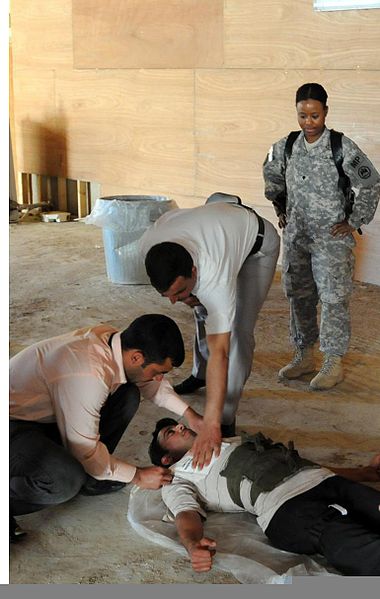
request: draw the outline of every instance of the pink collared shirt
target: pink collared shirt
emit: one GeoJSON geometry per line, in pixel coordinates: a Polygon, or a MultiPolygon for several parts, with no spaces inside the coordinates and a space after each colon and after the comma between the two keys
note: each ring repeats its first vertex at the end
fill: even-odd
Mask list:
{"type": "MultiPolygon", "coordinates": [[[[99,429],[100,411],[110,393],[114,392],[120,385],[127,382],[123,365],[120,333],[108,325],[100,325],[95,327],[77,330],[73,332],[38,342],[11,358],[10,363],[10,418],[14,420],[25,420],[45,423],[56,422],[65,446],[91,476],[97,479],[116,480],[129,483],[135,475],[136,467],[109,454],[107,447],[100,441],[99,429]],[[112,349],[107,345],[111,333],[115,333],[112,340],[112,349]]],[[[188,407],[177,395],[168,381],[164,379],[138,384],[143,397],[181,416],[188,407]]]]}

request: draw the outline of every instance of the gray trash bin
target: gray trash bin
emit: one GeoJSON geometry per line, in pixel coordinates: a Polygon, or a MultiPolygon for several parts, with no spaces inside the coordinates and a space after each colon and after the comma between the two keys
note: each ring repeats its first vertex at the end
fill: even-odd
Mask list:
{"type": "Polygon", "coordinates": [[[149,280],[146,274],[144,263],[138,249],[138,242],[143,233],[165,212],[177,207],[176,203],[165,196],[127,195],[123,196],[110,196],[97,199],[91,214],[84,219],[85,224],[92,224],[102,228],[107,275],[111,282],[121,284],[148,284],[149,280]]]}

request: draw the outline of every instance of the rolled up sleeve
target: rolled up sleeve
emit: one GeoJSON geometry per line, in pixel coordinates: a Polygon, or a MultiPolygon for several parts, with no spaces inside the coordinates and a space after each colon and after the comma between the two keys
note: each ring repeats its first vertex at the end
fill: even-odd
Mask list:
{"type": "Polygon", "coordinates": [[[191,483],[182,479],[174,478],[171,484],[167,485],[162,488],[162,499],[172,515],[175,517],[180,513],[186,511],[196,511],[205,519],[207,518],[207,514],[205,510],[202,506],[195,486],[191,483]]]}

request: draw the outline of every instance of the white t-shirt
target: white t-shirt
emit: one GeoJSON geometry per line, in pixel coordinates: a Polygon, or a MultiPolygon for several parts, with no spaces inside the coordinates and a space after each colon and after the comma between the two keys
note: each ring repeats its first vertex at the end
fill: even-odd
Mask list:
{"type": "Polygon", "coordinates": [[[213,454],[210,464],[200,470],[192,466],[193,457],[189,452],[170,468],[174,475],[172,483],[162,488],[162,499],[174,516],[183,511],[190,510],[197,511],[206,519],[206,507],[208,511],[225,512],[245,511],[245,508],[241,508],[233,502],[228,491],[226,478],[219,475],[226,465],[230,455],[238,445],[222,441],[220,455],[217,457],[213,454]]]}
{"type": "Polygon", "coordinates": [[[309,468],[300,471],[286,479],[271,491],[260,493],[253,506],[251,500],[251,483],[249,479],[243,478],[240,488],[240,496],[243,508],[234,503],[229,494],[226,477],[219,475],[225,467],[229,457],[239,443],[222,442],[220,455],[216,458],[214,454],[210,464],[201,470],[195,469],[191,466],[192,456],[189,452],[180,460],[171,467],[174,477],[171,484],[162,488],[162,498],[168,510],[163,519],[171,521],[180,513],[184,511],[196,511],[206,520],[208,511],[221,512],[239,512],[246,511],[256,516],[258,524],[264,532],[273,516],[282,505],[288,500],[315,487],[327,478],[336,475],[326,468],[309,468]]]}
{"type": "Polygon", "coordinates": [[[163,215],[145,232],[140,241],[140,247],[144,259],[151,246],[167,241],[178,243],[189,252],[197,269],[197,280],[193,292],[207,310],[206,330],[207,334],[231,332],[235,314],[237,277],[243,263],[254,245],[258,230],[258,221],[255,213],[240,205],[221,202],[189,209],[178,209],[169,211],[163,215]]]}

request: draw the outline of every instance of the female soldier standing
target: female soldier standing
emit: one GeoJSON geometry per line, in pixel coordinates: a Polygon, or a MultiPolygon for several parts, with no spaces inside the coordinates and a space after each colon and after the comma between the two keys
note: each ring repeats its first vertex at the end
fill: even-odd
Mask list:
{"type": "Polygon", "coordinates": [[[284,153],[287,136],[272,146],[264,163],[265,196],[277,205],[279,196],[286,194],[286,210],[275,208],[279,218],[279,227],[283,229],[283,282],[285,293],[290,303],[290,335],[295,348],[293,360],[279,371],[279,377],[293,379],[315,370],[313,347],[319,336],[320,348],[324,355],[323,367],[310,383],[311,389],[329,389],[344,379],[341,357],[347,352],[350,336],[349,300],[352,289],[354,258],[352,250],[355,245],[353,232],[373,219],[380,196],[380,175],[366,156],[353,141],[343,135],[341,141],[344,174],[350,179],[353,201],[351,209],[347,210],[344,191],[338,183],[339,176],[330,141],[331,131],[324,125],[328,111],[326,91],[319,83],[308,83],[301,86],[296,92],[296,106],[298,122],[302,131],[294,141],[290,157],[286,160],[284,153]],[[321,304],[320,328],[317,322],[317,306],[319,300],[321,304]]]}

